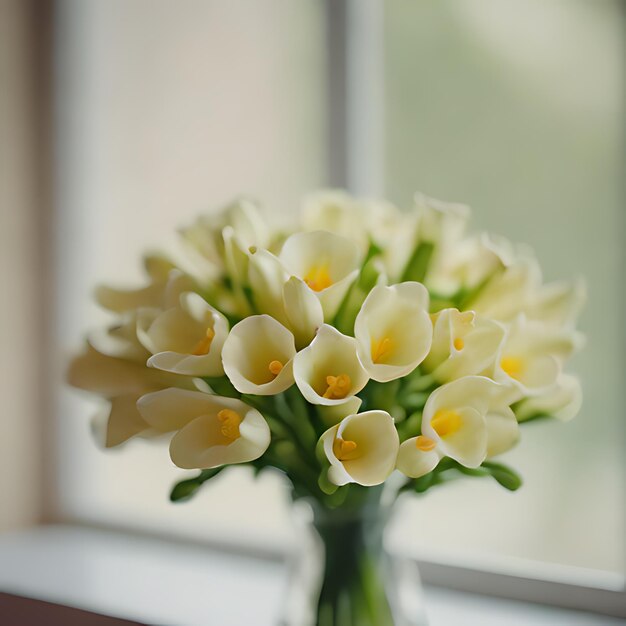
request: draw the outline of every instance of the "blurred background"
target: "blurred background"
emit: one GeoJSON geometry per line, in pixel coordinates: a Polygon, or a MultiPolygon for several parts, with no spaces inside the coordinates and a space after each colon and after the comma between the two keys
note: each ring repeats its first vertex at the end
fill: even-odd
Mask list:
{"type": "Polygon", "coordinates": [[[343,186],[361,194],[384,196],[406,209],[416,189],[441,199],[466,202],[474,208],[474,226],[532,245],[548,279],[583,275],[590,299],[580,322],[588,343],[573,368],[583,378],[585,405],[574,423],[533,423],[523,429],[523,444],[505,459],[525,477],[525,488],[511,495],[490,482],[464,481],[404,503],[392,540],[424,559],[618,587],[626,571],[624,355],[624,225],[623,148],[624,4],[616,0],[428,0],[349,3],[315,0],[49,0],[39,3],[0,0],[0,255],[4,289],[0,389],[5,404],[0,426],[0,530],[58,519],[134,529],[282,552],[292,535],[284,484],[274,475],[254,481],[245,470],[233,470],[209,486],[193,502],[174,507],[167,500],[169,488],[184,473],[170,465],[166,448],[138,440],[107,454],[94,446],[88,422],[98,405],[62,385],[63,369],[86,332],[107,319],[89,299],[97,281],[133,286],[140,281],[139,254],[144,250],[174,245],[175,228],[245,192],[261,200],[271,220],[294,217],[302,194],[321,186],[343,186]]]}

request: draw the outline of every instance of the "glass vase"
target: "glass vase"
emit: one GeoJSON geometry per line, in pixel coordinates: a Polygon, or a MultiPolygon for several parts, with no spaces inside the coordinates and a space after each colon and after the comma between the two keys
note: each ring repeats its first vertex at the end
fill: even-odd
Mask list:
{"type": "Polygon", "coordinates": [[[427,624],[423,605],[421,584],[415,560],[391,554],[385,549],[385,534],[392,512],[392,506],[381,502],[382,488],[362,488],[363,497],[335,508],[327,508],[315,501],[298,501],[294,507],[299,536],[298,549],[290,564],[283,617],[280,622],[281,626],[422,626],[427,624]]]}

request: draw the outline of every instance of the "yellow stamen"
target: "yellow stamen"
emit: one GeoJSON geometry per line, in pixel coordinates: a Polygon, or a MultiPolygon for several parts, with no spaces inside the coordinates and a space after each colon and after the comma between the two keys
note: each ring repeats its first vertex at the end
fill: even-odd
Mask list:
{"type": "Polygon", "coordinates": [[[454,434],[461,428],[463,423],[461,417],[457,412],[450,410],[439,410],[431,420],[431,426],[441,438],[454,434]]]}
{"type": "Polygon", "coordinates": [[[240,437],[240,432],[239,427],[242,421],[241,416],[233,410],[229,409],[223,409],[218,412],[217,417],[222,424],[220,430],[221,434],[226,438],[233,441],[240,437]]]}
{"type": "Polygon", "coordinates": [[[524,366],[523,360],[518,357],[503,357],[500,363],[502,370],[507,373],[510,377],[514,378],[518,378],[521,374],[523,370],[524,366]]]}
{"type": "Polygon", "coordinates": [[[344,440],[340,438],[336,438],[333,444],[333,451],[335,455],[338,460],[343,461],[349,460],[355,458],[355,453],[357,449],[357,443],[351,440],[344,440]]]}
{"type": "Polygon", "coordinates": [[[211,328],[207,328],[205,336],[198,342],[191,352],[192,356],[193,355],[199,356],[208,354],[213,340],[215,336],[215,331],[211,328]]]}
{"type": "Polygon", "coordinates": [[[432,439],[426,436],[420,435],[416,439],[416,448],[421,451],[427,452],[432,450],[436,447],[436,442],[432,439]]]}
{"type": "Polygon", "coordinates": [[[275,376],[277,376],[282,370],[284,366],[279,360],[272,360],[269,364],[268,368],[270,372],[271,373],[275,376]]]}
{"type": "Polygon", "coordinates": [[[350,391],[351,383],[351,379],[349,375],[345,374],[341,374],[338,376],[326,376],[326,382],[328,386],[327,390],[324,392],[323,397],[330,399],[341,399],[346,397],[350,391]]]}
{"type": "Polygon", "coordinates": [[[371,341],[371,355],[373,363],[378,363],[384,360],[390,351],[392,342],[389,337],[385,337],[377,341],[373,339],[371,341]]]}
{"type": "Polygon", "coordinates": [[[459,351],[463,349],[465,344],[463,339],[459,337],[453,340],[455,341],[453,342],[454,348],[458,351],[459,351]]]}
{"type": "Polygon", "coordinates": [[[328,264],[322,264],[317,266],[313,266],[304,277],[305,282],[312,290],[319,292],[328,287],[333,283],[329,273],[328,264]]]}

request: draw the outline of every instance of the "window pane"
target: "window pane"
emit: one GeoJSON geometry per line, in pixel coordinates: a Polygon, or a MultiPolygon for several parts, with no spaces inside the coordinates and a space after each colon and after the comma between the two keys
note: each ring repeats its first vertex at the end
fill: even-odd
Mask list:
{"type": "MultiPolygon", "coordinates": [[[[55,362],[60,369],[70,346],[76,346],[81,333],[107,319],[88,299],[96,280],[129,284],[141,279],[138,256],[143,249],[173,243],[176,228],[239,194],[250,193],[262,200],[273,217],[292,212],[303,192],[324,184],[326,176],[325,39],[322,4],[309,0],[271,0],[261,3],[250,0],[136,0],[62,1],[57,4],[56,127],[57,142],[56,319],[53,335],[58,340],[55,362]]],[[[230,533],[280,535],[281,491],[270,477],[254,486],[247,472],[234,472],[193,502],[176,508],[167,501],[169,487],[183,474],[170,463],[166,446],[134,440],[122,450],[104,453],[91,442],[87,419],[95,405],[68,388],[59,392],[59,426],[53,452],[57,462],[57,513],[63,516],[159,528],[184,534],[218,527],[230,533]]]]}
{"type": "Polygon", "coordinates": [[[474,225],[534,246],[547,280],[583,274],[589,287],[589,301],[580,324],[589,342],[573,366],[583,379],[585,404],[581,415],[570,424],[540,423],[524,427],[522,444],[505,459],[522,472],[526,486],[512,495],[492,484],[468,480],[407,504],[411,514],[400,521],[404,533],[424,555],[433,551],[480,559],[505,555],[551,563],[624,573],[624,502],[623,313],[623,208],[621,196],[622,146],[623,5],[615,1],[589,2],[582,0],[445,0],[435,2],[386,2],[386,194],[406,206],[416,188],[438,198],[467,202],[474,207],[474,225]]]}

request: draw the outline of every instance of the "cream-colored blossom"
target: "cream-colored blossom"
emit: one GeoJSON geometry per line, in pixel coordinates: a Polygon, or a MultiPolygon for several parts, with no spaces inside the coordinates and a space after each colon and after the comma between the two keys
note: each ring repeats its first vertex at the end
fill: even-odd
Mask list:
{"type": "Polygon", "coordinates": [[[436,380],[447,382],[464,376],[480,374],[494,364],[506,332],[500,324],[470,311],[460,312],[456,309],[444,309],[434,316],[433,340],[431,349],[423,364],[424,371],[431,372],[436,380]]]}
{"type": "Polygon", "coordinates": [[[86,351],[78,355],[71,361],[67,374],[67,380],[70,385],[102,396],[109,401],[107,408],[96,415],[94,427],[100,441],[107,447],[113,447],[136,435],[147,436],[153,433],[151,427],[142,418],[135,405],[137,399],[146,393],[173,386],[184,387],[191,389],[196,388],[196,380],[147,367],[145,363],[112,357],[101,353],[88,345],[86,351]]]}
{"type": "Polygon", "coordinates": [[[325,455],[329,462],[328,478],[331,483],[340,486],[350,483],[355,483],[366,486],[371,486],[383,483],[393,471],[398,453],[399,441],[393,418],[384,411],[373,410],[362,413],[350,415],[324,433],[321,438],[325,455]]]}
{"type": "Polygon", "coordinates": [[[419,241],[432,243],[446,251],[461,238],[466,228],[471,212],[470,208],[466,205],[458,203],[444,202],[427,196],[418,191],[414,196],[415,208],[420,218],[419,225],[419,241]]]}
{"type": "Polygon", "coordinates": [[[459,291],[469,293],[483,285],[497,274],[513,263],[514,259],[513,245],[504,238],[484,233],[480,235],[466,238],[459,241],[444,255],[439,257],[436,263],[431,265],[428,275],[428,285],[438,294],[454,296],[459,291]]]}
{"type": "Polygon", "coordinates": [[[89,342],[97,351],[108,356],[143,363],[144,365],[151,354],[139,340],[137,334],[137,311],[131,311],[122,315],[118,322],[105,329],[98,330],[89,334],[89,342]]]}
{"type": "Polygon", "coordinates": [[[293,333],[297,348],[303,348],[310,343],[324,320],[323,310],[320,301],[302,279],[292,276],[283,284],[283,305],[288,324],[293,333]]]}
{"type": "Polygon", "coordinates": [[[111,448],[122,444],[134,437],[150,438],[162,434],[153,429],[145,421],[138,410],[136,404],[141,395],[130,394],[112,397],[105,407],[94,416],[91,422],[91,430],[97,443],[106,448],[111,448]]]}
{"type": "Polygon", "coordinates": [[[319,191],[308,196],[304,199],[302,207],[302,224],[305,231],[327,231],[353,240],[362,248],[367,248],[368,243],[368,236],[363,209],[355,198],[343,190],[330,190],[319,191]]]}
{"type": "Polygon", "coordinates": [[[312,404],[331,405],[342,404],[361,390],[367,384],[368,376],[357,355],[357,343],[355,339],[344,335],[331,326],[323,324],[311,344],[295,356],[293,370],[296,383],[303,396],[312,404]]]}
{"type": "Polygon", "coordinates": [[[194,280],[189,276],[173,266],[167,259],[156,256],[149,256],[144,259],[144,265],[149,278],[149,285],[136,289],[120,289],[102,285],[95,288],[95,300],[101,307],[116,313],[122,313],[131,312],[141,307],[160,308],[168,308],[173,306],[182,292],[193,290],[195,286],[194,280]]]}
{"type": "Polygon", "coordinates": [[[317,405],[316,409],[324,424],[329,426],[337,424],[348,415],[357,414],[362,404],[362,400],[357,396],[353,396],[353,397],[340,404],[330,405],[317,405]]]}
{"type": "Polygon", "coordinates": [[[562,373],[554,385],[539,395],[525,398],[515,406],[515,412],[517,419],[521,422],[539,415],[548,415],[563,421],[568,421],[577,415],[582,405],[582,390],[580,381],[577,377],[562,373]]]}
{"type": "Polygon", "coordinates": [[[401,213],[396,207],[384,200],[356,198],[342,190],[324,190],[307,196],[303,204],[302,221],[304,229],[308,231],[327,231],[355,241],[362,251],[366,251],[371,242],[381,246],[386,246],[396,233],[401,221],[401,213]]]}
{"type": "Polygon", "coordinates": [[[358,276],[361,257],[358,246],[353,240],[325,231],[293,233],[284,243],[279,258],[289,274],[302,279],[317,296],[321,302],[326,321],[333,317],[350,287],[358,276]]]}
{"type": "Polygon", "coordinates": [[[293,334],[286,328],[271,316],[263,314],[246,318],[234,326],[225,341],[222,351],[223,366],[226,374],[236,389],[242,393],[260,395],[274,395],[285,390],[293,384],[293,361],[296,351],[293,334]]]}
{"type": "Polygon", "coordinates": [[[269,230],[255,202],[248,198],[239,198],[225,208],[221,212],[202,215],[190,226],[179,231],[188,247],[197,254],[198,261],[204,259],[206,264],[204,269],[210,273],[217,268],[223,268],[225,264],[225,250],[224,229],[229,233],[234,233],[241,247],[246,250],[251,246],[266,247],[269,242],[269,230]]]}
{"type": "Polygon", "coordinates": [[[148,366],[175,373],[196,376],[220,376],[224,373],[221,360],[221,350],[228,331],[228,322],[222,314],[211,306],[198,294],[191,292],[181,294],[178,305],[161,313],[148,309],[141,310],[138,315],[137,334],[141,342],[153,355],[148,361],[148,366]]]}
{"type": "Polygon", "coordinates": [[[541,394],[554,385],[561,371],[563,362],[581,345],[582,337],[576,332],[551,328],[539,322],[527,320],[524,315],[520,315],[510,324],[494,366],[493,376],[496,381],[512,385],[519,390],[521,396],[541,394]]]}
{"type": "Polygon", "coordinates": [[[394,220],[395,225],[389,232],[383,254],[385,266],[392,281],[402,280],[412,256],[418,247],[425,244],[433,247],[428,266],[428,277],[455,252],[465,228],[471,211],[468,206],[456,203],[446,203],[426,196],[418,192],[414,197],[414,210],[407,214],[397,216],[394,220]]]}
{"type": "Polygon", "coordinates": [[[270,315],[276,319],[284,325],[288,325],[288,318],[285,312],[284,295],[284,287],[289,278],[289,274],[279,259],[267,250],[253,247],[249,250],[249,258],[248,277],[254,303],[258,312],[270,315]]]}
{"type": "Polygon", "coordinates": [[[423,411],[421,435],[409,439],[401,444],[398,459],[398,469],[410,477],[418,477],[431,471],[445,455],[467,467],[477,467],[489,456],[499,454],[512,446],[517,440],[517,420],[506,403],[506,389],[484,376],[466,376],[438,388],[429,397],[423,411]]]}
{"type": "Polygon", "coordinates": [[[512,263],[502,271],[495,274],[468,304],[469,308],[487,317],[503,322],[511,322],[522,312],[528,309],[541,283],[541,271],[536,260],[529,251],[522,251],[512,263]]]}
{"type": "Polygon", "coordinates": [[[581,278],[570,281],[561,281],[545,284],[534,293],[526,310],[529,319],[537,320],[554,327],[572,329],[574,326],[587,297],[585,282],[581,278]]]}
{"type": "Polygon", "coordinates": [[[361,362],[371,378],[381,383],[405,376],[418,366],[427,355],[432,343],[432,325],[428,312],[429,300],[428,291],[418,282],[406,282],[388,287],[380,285],[373,288],[363,303],[355,322],[355,336],[358,343],[358,354],[361,362]]]}
{"type": "Polygon", "coordinates": [[[269,445],[271,436],[268,424],[260,413],[240,400],[180,389],[168,389],[145,395],[137,403],[140,412],[146,422],[157,431],[164,432],[178,431],[170,442],[170,456],[175,464],[184,469],[205,469],[227,464],[245,463],[261,456],[269,445]]]}

